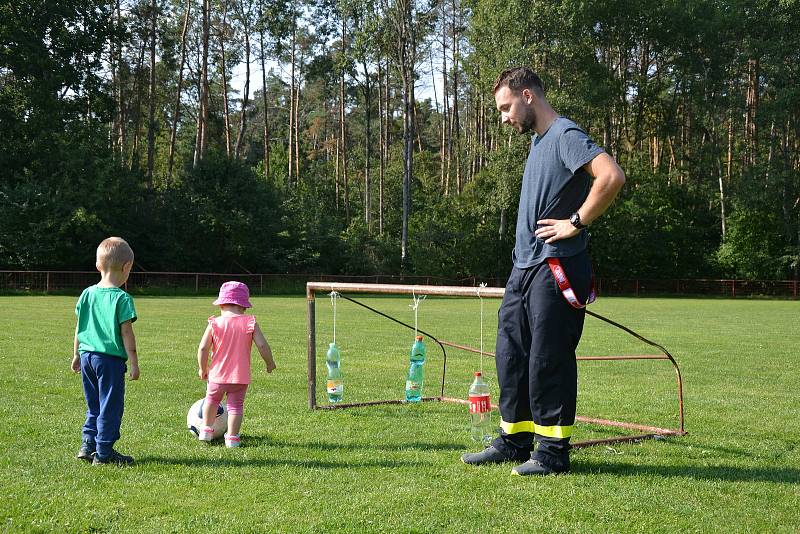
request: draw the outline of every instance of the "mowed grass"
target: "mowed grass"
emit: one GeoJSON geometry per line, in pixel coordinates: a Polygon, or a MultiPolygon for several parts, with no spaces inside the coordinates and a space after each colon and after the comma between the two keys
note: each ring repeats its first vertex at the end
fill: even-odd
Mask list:
{"type": "MultiPolygon", "coordinates": [[[[71,297],[0,297],[0,397],[5,415],[0,431],[0,528],[7,531],[118,532],[782,532],[800,530],[800,303],[791,301],[600,298],[591,308],[664,345],[677,359],[684,377],[687,436],[575,450],[571,474],[535,480],[510,476],[511,465],[471,468],[458,461],[461,452],[479,449],[468,437],[466,408],[455,404],[389,405],[330,411],[307,409],[305,297],[254,297],[254,311],[272,346],[279,369],[268,376],[254,350],[254,380],[246,400],[242,449],[198,443],[185,428],[186,410],[205,390],[196,376],[196,347],[208,317],[216,312],[209,298],[136,298],[139,320],[135,325],[142,373],[139,382],[129,382],[119,450],[136,457],[136,467],[92,467],[75,459],[85,410],[79,377],[69,372],[75,299],[71,297]]],[[[675,374],[667,361],[609,362],[581,361],[578,414],[669,427],[678,425],[675,374]]],[[[337,311],[336,340],[343,353],[346,402],[402,397],[412,332],[341,299],[337,311]]],[[[476,347],[480,342],[480,308],[478,299],[428,299],[420,307],[420,328],[440,338],[476,347]]],[[[578,355],[652,354],[654,349],[589,316],[578,355]]],[[[480,367],[479,356],[448,348],[447,395],[465,398],[472,372],[480,367]]],[[[317,299],[318,401],[323,404],[324,351],[334,335],[330,300],[317,299]]],[[[411,298],[362,298],[371,305],[412,324],[411,298]]],[[[440,388],[442,353],[429,339],[425,395],[437,395],[440,388]]],[[[484,302],[484,346],[493,351],[498,300],[484,302]]],[[[618,431],[579,423],[576,440],[618,435],[618,431]]],[[[497,391],[493,359],[482,362],[496,401],[497,391]]]]}

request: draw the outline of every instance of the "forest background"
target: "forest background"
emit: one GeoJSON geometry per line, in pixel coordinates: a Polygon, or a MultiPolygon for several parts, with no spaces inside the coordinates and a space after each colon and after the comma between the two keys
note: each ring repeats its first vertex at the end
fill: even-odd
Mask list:
{"type": "Polygon", "coordinates": [[[501,127],[491,91],[493,79],[507,66],[528,65],[540,73],[554,109],[582,125],[623,166],[629,181],[613,207],[591,227],[593,257],[599,277],[797,279],[800,261],[800,3],[796,0],[583,1],[401,0],[0,0],[0,269],[93,269],[95,244],[110,234],[127,238],[136,252],[136,270],[353,274],[408,274],[503,277],[510,270],[520,179],[531,138],[501,127]],[[422,85],[433,88],[418,99],[422,85]]]}

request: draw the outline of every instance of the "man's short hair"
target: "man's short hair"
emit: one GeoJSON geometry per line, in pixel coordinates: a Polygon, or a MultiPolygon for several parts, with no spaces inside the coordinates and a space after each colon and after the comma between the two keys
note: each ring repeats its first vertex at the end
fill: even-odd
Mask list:
{"type": "Polygon", "coordinates": [[[96,260],[103,268],[110,270],[121,270],[125,263],[134,261],[134,254],[132,249],[124,239],[117,237],[109,237],[102,241],[97,249],[96,260]]]}
{"type": "Polygon", "coordinates": [[[514,67],[503,71],[496,80],[493,87],[493,93],[496,94],[503,86],[507,86],[512,91],[520,92],[524,89],[528,89],[535,92],[540,96],[544,95],[544,90],[542,82],[540,78],[534,71],[527,67],[514,67]]]}

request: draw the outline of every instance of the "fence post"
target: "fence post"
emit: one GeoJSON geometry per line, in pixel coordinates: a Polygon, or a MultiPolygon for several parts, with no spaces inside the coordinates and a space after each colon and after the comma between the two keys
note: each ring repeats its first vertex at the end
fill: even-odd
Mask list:
{"type": "Polygon", "coordinates": [[[637,278],[635,281],[635,296],[639,297],[639,281],[637,278]]]}
{"type": "Polygon", "coordinates": [[[198,293],[199,291],[199,274],[196,273],[195,276],[195,293],[198,293]]]}
{"type": "Polygon", "coordinates": [[[51,272],[47,271],[46,276],[46,293],[48,293],[49,295],[50,289],[50,273],[51,272]]]}
{"type": "Polygon", "coordinates": [[[794,281],[793,279],[793,299],[797,300],[798,296],[798,282],[796,278],[794,281]]]}
{"type": "Polygon", "coordinates": [[[736,281],[734,278],[732,281],[732,297],[735,298],[736,296],[736,281]]]}

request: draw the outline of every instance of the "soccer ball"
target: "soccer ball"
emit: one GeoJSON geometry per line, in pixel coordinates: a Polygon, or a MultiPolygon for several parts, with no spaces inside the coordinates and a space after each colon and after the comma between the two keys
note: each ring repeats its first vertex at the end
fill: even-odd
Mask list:
{"type": "MultiPolygon", "coordinates": [[[[197,437],[204,425],[203,420],[203,408],[205,401],[205,397],[193,403],[187,414],[187,428],[197,437]]],[[[216,417],[212,425],[214,431],[213,435],[215,439],[222,437],[227,429],[227,423],[228,413],[226,408],[221,404],[217,406],[216,417]]]]}

